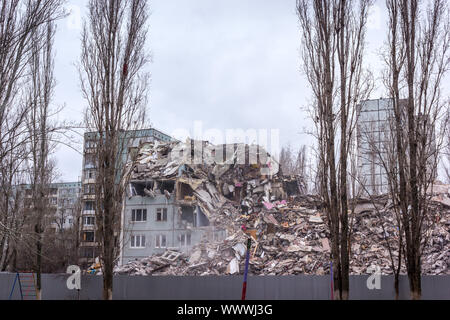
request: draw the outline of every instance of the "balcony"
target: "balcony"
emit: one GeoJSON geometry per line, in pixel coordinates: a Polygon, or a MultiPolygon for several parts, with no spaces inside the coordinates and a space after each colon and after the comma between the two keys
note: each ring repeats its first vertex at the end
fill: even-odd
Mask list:
{"type": "Polygon", "coordinates": [[[83,225],[82,227],[82,231],[93,231],[95,230],[95,226],[93,225],[83,225]]]}
{"type": "Polygon", "coordinates": [[[86,178],[83,180],[83,184],[95,184],[96,182],[95,178],[86,178]]]}
{"type": "Polygon", "coordinates": [[[85,200],[95,200],[96,197],[95,194],[83,194],[82,199],[85,200]]]}
{"type": "Polygon", "coordinates": [[[93,242],[81,241],[80,243],[80,247],[98,247],[99,245],[99,243],[97,242],[93,242]]]}

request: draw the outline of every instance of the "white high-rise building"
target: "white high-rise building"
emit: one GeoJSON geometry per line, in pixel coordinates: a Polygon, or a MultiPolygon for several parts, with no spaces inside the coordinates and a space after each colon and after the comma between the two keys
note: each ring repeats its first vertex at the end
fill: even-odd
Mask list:
{"type": "Polygon", "coordinates": [[[357,144],[358,164],[359,178],[360,182],[365,184],[365,190],[373,195],[377,195],[388,192],[388,182],[385,170],[382,164],[380,157],[386,159],[386,152],[388,147],[388,143],[392,140],[390,133],[390,121],[392,114],[392,99],[376,99],[374,100],[368,100],[361,102],[361,106],[357,126],[357,144]]]}

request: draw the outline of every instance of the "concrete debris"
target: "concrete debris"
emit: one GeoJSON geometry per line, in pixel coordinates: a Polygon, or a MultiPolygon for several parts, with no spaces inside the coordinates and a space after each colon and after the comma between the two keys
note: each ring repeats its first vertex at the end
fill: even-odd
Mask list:
{"type": "Polygon", "coordinates": [[[320,216],[312,216],[309,218],[309,222],[316,223],[323,223],[323,221],[320,216]]]}
{"type": "Polygon", "coordinates": [[[191,264],[195,264],[200,260],[202,252],[200,250],[196,250],[198,251],[193,252],[190,257],[189,259],[189,263],[191,264]]]}
{"type": "Polygon", "coordinates": [[[182,253],[170,250],[166,250],[161,257],[161,259],[162,259],[172,262],[176,260],[180,255],[182,253]]]}
{"type": "Polygon", "coordinates": [[[230,274],[234,274],[239,272],[239,263],[237,259],[235,258],[233,258],[228,265],[227,269],[227,273],[230,274]]]}
{"type": "MultiPolygon", "coordinates": [[[[261,168],[274,166],[273,159],[268,158],[265,164],[238,164],[237,160],[242,156],[237,151],[222,164],[213,161],[199,165],[167,159],[163,161],[153,154],[166,155],[174,148],[185,151],[179,153],[181,158],[197,154],[189,148],[192,143],[171,143],[146,144],[140,151],[138,165],[133,168],[133,179],[153,178],[159,181],[170,179],[186,186],[175,191],[180,201],[195,201],[208,218],[212,230],[227,230],[225,239],[208,238],[193,246],[189,253],[176,255],[170,254],[171,260],[164,255],[157,255],[130,262],[115,269],[116,274],[147,275],[222,275],[243,273],[248,236],[241,226],[256,230],[256,241],[252,239],[249,273],[261,275],[329,274],[331,246],[327,220],[320,198],[295,192],[298,188],[297,181],[290,179],[286,180],[276,174],[262,174],[261,168]]],[[[386,238],[395,256],[398,236],[392,204],[387,196],[379,196],[374,206],[368,199],[359,199],[349,214],[352,228],[350,266],[350,274],[365,274],[372,264],[380,267],[382,274],[392,274],[386,238]]],[[[450,205],[449,186],[434,187],[430,211],[433,215],[427,244],[424,249],[422,274],[435,275],[450,274],[450,205]]],[[[403,262],[402,273],[407,273],[403,262]]],[[[218,146],[208,146],[214,150],[218,146]]]]}
{"type": "Polygon", "coordinates": [[[233,247],[234,251],[239,254],[240,257],[244,257],[246,252],[246,247],[243,243],[239,243],[234,246],[233,247]]]}
{"type": "MultiPolygon", "coordinates": [[[[244,224],[257,229],[257,242],[252,242],[250,265],[250,274],[278,275],[301,274],[329,274],[330,254],[329,232],[326,223],[326,217],[321,217],[324,221],[320,224],[315,216],[321,213],[307,202],[300,202],[301,195],[289,201],[286,208],[268,211],[264,209],[257,213],[243,217],[235,212],[229,221],[229,226],[234,226],[234,232],[223,241],[211,241],[197,244],[187,256],[180,255],[177,259],[169,264],[158,256],[149,257],[117,268],[117,273],[138,274],[191,275],[217,275],[236,274],[243,271],[247,236],[239,227],[244,224]]],[[[353,234],[351,242],[351,255],[350,270],[351,274],[365,274],[372,263],[380,267],[382,274],[391,274],[389,254],[380,220],[375,210],[349,216],[353,221],[353,234]]],[[[432,211],[436,212],[436,217],[430,230],[430,240],[424,251],[423,262],[423,274],[434,275],[450,275],[450,209],[438,202],[432,202],[432,211]]],[[[388,206],[382,206],[383,200],[378,200],[384,217],[383,225],[395,256],[398,232],[394,226],[394,216],[389,208],[389,201],[384,201],[388,206]]],[[[402,273],[407,273],[403,263],[402,273]]]]}
{"type": "Polygon", "coordinates": [[[330,248],[328,239],[324,238],[321,239],[322,245],[322,250],[328,252],[330,252],[330,248]]]}

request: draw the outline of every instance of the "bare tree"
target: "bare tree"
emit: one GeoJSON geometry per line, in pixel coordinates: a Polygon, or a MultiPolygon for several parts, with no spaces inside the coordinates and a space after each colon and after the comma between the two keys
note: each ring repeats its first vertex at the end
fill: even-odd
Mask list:
{"type": "Polygon", "coordinates": [[[304,194],[308,192],[309,179],[308,172],[308,164],[307,149],[305,145],[303,145],[297,152],[296,156],[294,159],[294,174],[295,174],[297,178],[297,182],[301,193],[304,194]]]}
{"type": "Polygon", "coordinates": [[[145,116],[146,94],[149,75],[143,71],[149,58],[145,48],[148,12],[146,0],[119,0],[101,1],[91,0],[88,5],[89,13],[82,32],[82,50],[80,66],[80,76],[82,92],[87,102],[86,119],[87,127],[95,131],[97,135],[95,154],[97,168],[95,190],[96,240],[101,246],[101,257],[103,276],[103,299],[112,299],[113,281],[113,267],[118,256],[120,219],[125,185],[129,175],[124,168],[124,154],[127,154],[127,144],[132,134],[128,131],[142,127],[145,116]]]}
{"type": "Polygon", "coordinates": [[[436,128],[446,129],[447,124],[438,125],[442,112],[448,110],[449,102],[442,97],[441,82],[448,69],[450,61],[448,52],[450,40],[450,28],[449,11],[445,1],[439,0],[431,2],[426,6],[415,0],[387,0],[387,5],[389,16],[388,52],[385,57],[387,68],[385,76],[385,84],[393,100],[392,133],[395,143],[392,149],[392,157],[386,168],[396,168],[388,177],[392,187],[390,191],[394,205],[398,208],[399,224],[403,233],[405,258],[412,299],[421,299],[421,257],[426,241],[425,234],[429,225],[429,215],[428,204],[430,200],[437,168],[438,152],[442,145],[442,132],[436,131],[436,128]]]}
{"type": "Polygon", "coordinates": [[[42,286],[41,281],[43,235],[46,225],[45,220],[48,216],[51,208],[49,199],[50,193],[50,184],[52,180],[52,174],[54,166],[50,161],[51,147],[51,135],[52,129],[50,121],[51,111],[50,106],[54,88],[55,82],[53,75],[54,62],[53,53],[53,47],[55,28],[53,22],[49,22],[36,30],[45,29],[41,32],[46,35],[42,39],[37,32],[32,36],[32,48],[30,60],[30,79],[28,91],[26,97],[26,103],[30,112],[26,115],[29,134],[29,148],[30,152],[29,157],[30,177],[32,201],[30,208],[36,246],[36,259],[34,269],[36,273],[37,298],[40,299],[42,286]]]}
{"type": "MultiPolygon", "coordinates": [[[[445,138],[445,146],[443,147],[443,151],[441,154],[443,162],[443,169],[445,173],[445,175],[446,183],[450,183],[450,122],[447,121],[446,133],[445,138]]],[[[446,118],[449,119],[450,117],[450,109],[447,109],[446,114],[446,118]]]]}
{"type": "Polygon", "coordinates": [[[283,146],[280,153],[279,164],[280,162],[281,171],[283,175],[290,176],[291,179],[295,179],[298,189],[297,191],[301,194],[305,194],[308,192],[309,180],[309,175],[308,171],[309,167],[307,153],[307,149],[304,144],[296,153],[289,144],[287,146],[283,146]]]}
{"type": "MultiPolygon", "coordinates": [[[[404,241],[401,222],[401,213],[398,205],[392,205],[391,208],[393,212],[393,222],[391,222],[391,218],[389,213],[379,208],[380,200],[378,196],[372,190],[368,190],[365,179],[356,173],[355,177],[359,187],[369,198],[375,210],[383,232],[384,244],[388,251],[388,255],[390,262],[390,267],[394,277],[395,300],[399,299],[399,278],[402,267],[403,252],[404,250],[403,245],[404,241]],[[388,227],[392,232],[386,232],[388,227]]],[[[390,149],[394,144],[394,140],[387,140],[380,148],[380,143],[374,139],[366,138],[374,156],[374,162],[380,163],[386,174],[386,179],[388,182],[388,192],[391,196],[397,189],[398,185],[395,178],[397,174],[395,163],[392,159],[393,153],[390,149]]]]}
{"type": "Polygon", "coordinates": [[[318,169],[320,184],[320,193],[326,209],[331,236],[334,285],[334,298],[339,299],[348,299],[349,283],[349,242],[350,234],[348,216],[348,152],[356,122],[358,102],[366,98],[371,90],[372,82],[362,66],[365,32],[368,9],[372,1],[367,0],[355,1],[338,0],[332,1],[316,0],[312,1],[297,0],[297,11],[302,31],[303,49],[302,54],[305,72],[313,92],[314,118],[317,130],[319,162],[318,169]]]}
{"type": "Polygon", "coordinates": [[[25,182],[25,178],[22,171],[25,155],[24,144],[21,148],[13,147],[20,138],[16,136],[9,139],[7,148],[13,150],[7,156],[3,157],[0,169],[0,186],[1,190],[0,195],[0,270],[5,271],[10,265],[10,261],[14,254],[14,245],[20,237],[23,226],[23,195],[20,191],[19,185],[25,182]]]}
{"type": "Polygon", "coordinates": [[[17,241],[20,241],[23,221],[20,209],[19,193],[16,185],[24,182],[23,163],[27,155],[26,145],[29,137],[27,133],[26,116],[30,110],[30,106],[23,102],[25,84],[28,80],[29,64],[33,54],[34,44],[37,40],[46,38],[46,29],[41,27],[65,15],[62,9],[63,0],[44,0],[40,1],[28,0],[13,0],[9,1],[3,1],[0,7],[0,175],[0,196],[1,217],[0,240],[0,260],[2,264],[1,269],[6,269],[9,263],[14,260],[17,241]]]}
{"type": "Polygon", "coordinates": [[[289,144],[287,145],[282,147],[279,160],[280,166],[283,174],[288,175],[292,175],[294,170],[294,160],[292,148],[289,144]]]}
{"type": "Polygon", "coordinates": [[[0,98],[0,160],[7,156],[13,149],[26,141],[26,136],[21,135],[23,128],[23,120],[28,111],[27,105],[17,103],[21,93],[21,87],[27,80],[26,76],[27,69],[27,65],[31,57],[33,37],[42,39],[45,35],[39,27],[64,16],[62,9],[63,0],[46,0],[42,1],[24,0],[12,0],[3,2],[0,11],[0,98]],[[8,142],[20,135],[21,139],[16,144],[11,146],[8,142]]]}

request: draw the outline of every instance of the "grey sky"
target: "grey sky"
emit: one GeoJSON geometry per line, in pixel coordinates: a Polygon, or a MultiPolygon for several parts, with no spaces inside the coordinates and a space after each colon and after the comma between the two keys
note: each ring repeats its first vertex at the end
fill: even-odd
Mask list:
{"type": "MultiPolygon", "coordinates": [[[[301,71],[300,46],[300,34],[295,8],[295,0],[189,0],[151,0],[150,4],[151,10],[148,46],[152,53],[153,61],[148,67],[152,75],[148,108],[152,126],[169,134],[180,128],[192,130],[195,120],[202,120],[203,129],[280,129],[280,144],[289,143],[296,148],[303,144],[311,145],[312,137],[301,133],[312,124],[302,107],[306,107],[310,94],[306,80],[301,71]]],[[[66,107],[60,118],[81,121],[85,103],[79,90],[78,75],[74,64],[79,58],[80,35],[81,27],[79,17],[83,17],[86,12],[86,1],[73,1],[68,2],[73,14],[59,23],[56,41],[56,77],[58,82],[55,95],[55,103],[60,104],[66,103],[66,107]]],[[[372,10],[367,37],[367,60],[377,76],[381,63],[377,53],[385,38],[386,24],[384,1],[377,1],[372,10]]],[[[75,180],[81,175],[81,154],[66,147],[60,147],[56,155],[62,181],[75,180]]],[[[385,90],[379,88],[373,92],[373,98],[379,98],[385,90]]],[[[82,144],[75,147],[82,152],[82,144]]]]}

